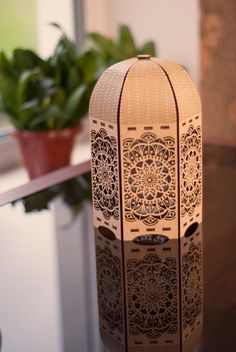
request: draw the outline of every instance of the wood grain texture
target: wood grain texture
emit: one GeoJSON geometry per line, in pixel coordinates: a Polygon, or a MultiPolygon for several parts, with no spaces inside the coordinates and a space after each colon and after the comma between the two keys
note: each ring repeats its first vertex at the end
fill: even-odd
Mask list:
{"type": "Polygon", "coordinates": [[[236,351],[235,329],[236,323],[236,283],[235,278],[236,258],[235,253],[236,239],[235,235],[236,221],[235,213],[236,205],[236,192],[235,188],[236,170],[236,152],[235,148],[209,145],[204,145],[204,173],[205,177],[204,188],[204,252],[204,321],[202,352],[215,351],[217,352],[226,351],[232,352],[236,351]]]}
{"type": "Polygon", "coordinates": [[[236,70],[235,66],[236,58],[236,52],[235,48],[236,38],[236,29],[235,25],[236,19],[236,2],[233,0],[210,0],[212,1],[201,0],[201,94],[203,107],[204,121],[204,141],[219,144],[227,144],[236,145],[236,135],[236,70]]]}

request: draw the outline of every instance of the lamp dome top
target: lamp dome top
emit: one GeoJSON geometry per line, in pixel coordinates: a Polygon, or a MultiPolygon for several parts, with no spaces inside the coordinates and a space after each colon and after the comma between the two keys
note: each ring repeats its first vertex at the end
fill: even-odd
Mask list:
{"type": "Polygon", "coordinates": [[[182,67],[174,62],[163,60],[146,55],[138,55],[138,57],[119,62],[109,67],[102,75],[95,87],[91,97],[89,114],[91,118],[96,118],[113,123],[118,123],[125,125],[154,123],[172,123],[181,122],[194,116],[201,113],[201,105],[199,95],[196,86],[187,71],[182,67]]]}

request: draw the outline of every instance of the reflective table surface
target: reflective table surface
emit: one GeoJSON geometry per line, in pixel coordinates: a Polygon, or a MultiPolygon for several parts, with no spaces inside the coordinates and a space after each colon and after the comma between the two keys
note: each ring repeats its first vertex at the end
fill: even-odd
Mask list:
{"type": "MultiPolygon", "coordinates": [[[[2,352],[41,351],[60,352],[95,352],[108,351],[101,342],[99,331],[99,322],[96,274],[96,254],[90,200],[91,196],[90,173],[84,175],[70,178],[65,181],[4,205],[0,209],[0,233],[1,245],[0,268],[1,285],[0,296],[0,326],[2,337],[2,352]]],[[[171,346],[164,348],[157,343],[149,351],[190,351],[219,352],[223,351],[232,352],[236,351],[235,331],[236,323],[236,271],[235,238],[236,218],[235,214],[236,204],[236,150],[231,147],[204,145],[204,207],[203,236],[203,286],[204,300],[202,332],[194,336],[192,343],[187,346],[171,346]]],[[[114,351],[118,351],[114,345],[114,351]]]]}

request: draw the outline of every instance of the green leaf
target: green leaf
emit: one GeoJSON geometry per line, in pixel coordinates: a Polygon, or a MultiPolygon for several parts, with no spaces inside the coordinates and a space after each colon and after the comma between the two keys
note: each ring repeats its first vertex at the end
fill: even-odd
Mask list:
{"type": "Polygon", "coordinates": [[[41,191],[32,195],[26,197],[22,199],[26,213],[34,212],[49,209],[49,205],[52,200],[58,195],[58,192],[54,191],[51,187],[49,189],[41,191]]]}
{"type": "Polygon", "coordinates": [[[51,22],[48,24],[58,29],[63,33],[65,33],[62,27],[62,25],[61,27],[58,23],[54,22],[51,22]]]}
{"type": "Polygon", "coordinates": [[[87,85],[87,86],[74,113],[72,117],[74,118],[71,121],[71,126],[76,125],[80,119],[86,115],[88,111],[89,103],[91,95],[92,92],[97,81],[95,80],[91,82],[87,85]]]}
{"type": "Polygon", "coordinates": [[[70,64],[76,61],[77,57],[77,51],[76,44],[69,39],[64,33],[59,39],[53,54],[51,58],[51,63],[55,65],[59,63],[70,64]]]}
{"type": "Polygon", "coordinates": [[[11,122],[16,128],[20,128],[20,125],[16,116],[14,113],[15,112],[10,111],[6,105],[6,100],[5,102],[2,96],[3,95],[0,95],[0,112],[4,112],[11,122]]]}
{"type": "Polygon", "coordinates": [[[69,68],[67,78],[67,86],[66,84],[67,91],[67,95],[68,95],[73,91],[80,85],[82,84],[82,81],[83,79],[81,70],[79,70],[77,63],[76,66],[73,66],[69,68]]]}
{"type": "Polygon", "coordinates": [[[4,52],[0,52],[0,72],[1,76],[5,76],[5,79],[7,76],[9,80],[10,77],[14,78],[16,73],[15,72],[12,63],[8,58],[4,52]]]}
{"type": "Polygon", "coordinates": [[[67,117],[68,118],[72,116],[75,112],[77,108],[80,103],[84,93],[86,89],[86,86],[83,85],[79,87],[69,96],[65,109],[65,110],[67,117]]]}
{"type": "Polygon", "coordinates": [[[37,116],[32,119],[29,124],[29,129],[34,130],[55,130],[60,128],[61,121],[65,118],[65,116],[62,110],[56,105],[50,105],[47,109],[43,111],[37,116]]]}
{"type": "Polygon", "coordinates": [[[34,87],[35,89],[34,94],[41,99],[49,98],[56,94],[57,90],[57,88],[54,79],[53,79],[49,77],[40,77],[40,78],[37,82],[37,83],[34,87]]]}
{"type": "Polygon", "coordinates": [[[92,33],[88,33],[87,36],[91,41],[99,47],[99,49],[104,50],[109,50],[110,44],[109,45],[109,40],[104,36],[100,34],[95,32],[90,32],[92,33]]]}
{"type": "Polygon", "coordinates": [[[124,25],[121,25],[119,28],[119,44],[120,51],[122,54],[122,56],[126,56],[126,58],[130,58],[136,55],[137,50],[136,47],[134,39],[130,30],[128,26],[124,25]]]}
{"type": "Polygon", "coordinates": [[[140,50],[139,54],[148,54],[152,56],[153,57],[157,56],[156,55],[156,50],[155,45],[153,41],[148,41],[150,42],[145,43],[141,49],[140,50]]]}
{"type": "Polygon", "coordinates": [[[64,106],[66,99],[65,91],[59,87],[57,87],[54,96],[53,94],[52,103],[55,105],[57,105],[61,107],[62,108],[64,106]]]}
{"type": "Polygon", "coordinates": [[[3,112],[5,111],[5,105],[4,100],[1,94],[0,96],[0,111],[3,112]]]}
{"type": "Polygon", "coordinates": [[[55,86],[55,82],[53,78],[49,77],[42,77],[40,80],[40,86],[43,91],[48,92],[46,91],[51,90],[51,88],[55,86]]]}
{"type": "Polygon", "coordinates": [[[40,111],[40,102],[38,98],[34,98],[34,99],[27,101],[20,106],[19,105],[18,114],[18,120],[20,123],[20,129],[28,129],[29,127],[29,125],[32,120],[40,111]]]}
{"type": "MultiPolygon", "coordinates": [[[[16,95],[16,84],[15,80],[12,79],[4,76],[4,77],[0,75],[0,93],[2,97],[2,98],[4,102],[6,98],[7,99],[10,101],[11,101],[16,105],[15,97],[16,95]]],[[[7,103],[5,102],[6,103],[5,106],[7,106],[7,103]]]]}
{"type": "Polygon", "coordinates": [[[15,70],[22,72],[26,70],[31,70],[37,67],[44,69],[46,68],[46,62],[42,59],[35,53],[31,50],[27,49],[22,49],[18,48],[14,50],[12,59],[15,70]]]}
{"type": "Polygon", "coordinates": [[[97,73],[99,66],[99,60],[100,56],[98,52],[94,50],[89,50],[82,54],[80,58],[78,60],[78,64],[81,70],[83,75],[83,80],[84,78],[85,82],[89,82],[93,80],[97,73]]]}
{"type": "Polygon", "coordinates": [[[31,110],[35,110],[35,108],[39,107],[39,104],[40,102],[38,98],[35,98],[29,101],[26,101],[25,103],[20,106],[20,110],[22,111],[31,110]]]}
{"type": "Polygon", "coordinates": [[[87,34],[87,36],[91,41],[94,44],[98,47],[100,51],[110,55],[116,58],[120,57],[119,56],[119,49],[115,44],[112,38],[106,37],[98,33],[94,32],[87,34]]]}
{"type": "Polygon", "coordinates": [[[26,98],[25,94],[27,90],[27,88],[30,82],[40,77],[41,73],[39,69],[38,68],[34,68],[36,69],[24,71],[20,76],[17,88],[17,101],[19,106],[22,105],[26,98]]]}

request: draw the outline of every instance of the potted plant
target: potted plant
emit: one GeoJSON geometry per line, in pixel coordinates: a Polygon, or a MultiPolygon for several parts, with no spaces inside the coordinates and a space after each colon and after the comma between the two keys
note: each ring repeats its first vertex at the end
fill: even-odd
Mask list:
{"type": "Polygon", "coordinates": [[[61,31],[61,35],[52,55],[45,60],[29,49],[15,49],[11,58],[7,57],[5,53],[0,52],[0,110],[7,114],[15,129],[13,133],[18,140],[20,145],[25,165],[31,179],[49,172],[57,168],[65,166],[70,163],[70,156],[75,135],[81,130],[81,120],[87,114],[90,96],[94,86],[99,76],[107,67],[116,62],[133,57],[139,54],[149,54],[155,57],[155,46],[151,40],[138,48],[130,29],[125,25],[119,26],[119,32],[117,41],[97,33],[89,33],[87,48],[79,55],[77,51],[76,44],[68,38],[59,25],[54,23],[53,25],[61,31]]]}
{"type": "MultiPolygon", "coordinates": [[[[96,75],[98,71],[98,53],[93,49],[89,49],[78,55],[75,43],[62,32],[53,54],[45,60],[29,49],[15,49],[10,59],[2,51],[0,55],[0,110],[6,113],[15,128],[14,134],[18,140],[23,154],[23,159],[31,179],[68,164],[70,160],[70,156],[75,135],[81,131],[81,120],[87,112],[91,92],[97,79],[96,75]]],[[[60,29],[59,25],[53,24],[60,29]]]]}

